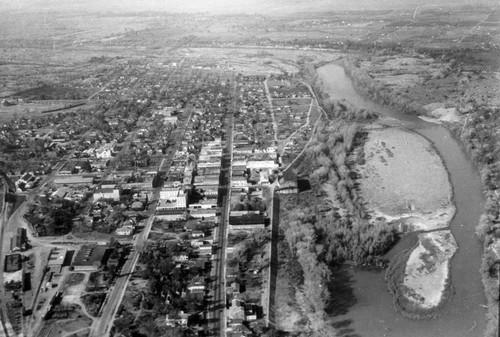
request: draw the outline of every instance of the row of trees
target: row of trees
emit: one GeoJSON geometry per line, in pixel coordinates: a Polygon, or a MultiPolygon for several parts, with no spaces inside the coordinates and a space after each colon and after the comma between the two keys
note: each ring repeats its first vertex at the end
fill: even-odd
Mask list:
{"type": "Polygon", "coordinates": [[[295,295],[301,308],[305,309],[314,331],[323,335],[334,335],[333,329],[325,322],[325,309],[329,304],[331,290],[328,286],[331,278],[330,266],[345,263],[385,266],[382,255],[398,240],[397,228],[382,221],[371,221],[365,208],[363,199],[357,188],[357,174],[354,170],[354,165],[363,155],[361,147],[367,135],[359,125],[346,121],[341,116],[319,128],[314,139],[308,148],[299,170],[309,175],[312,187],[311,191],[291,196],[283,196],[281,222],[285,238],[303,270],[304,282],[295,295]]]}

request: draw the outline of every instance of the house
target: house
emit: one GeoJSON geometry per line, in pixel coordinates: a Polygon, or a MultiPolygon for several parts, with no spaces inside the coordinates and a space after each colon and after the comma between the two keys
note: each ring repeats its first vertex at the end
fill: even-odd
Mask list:
{"type": "Polygon", "coordinates": [[[245,303],[244,306],[245,316],[245,320],[250,322],[251,321],[257,320],[257,308],[255,304],[253,303],[245,303]]]}
{"type": "Polygon", "coordinates": [[[103,144],[102,146],[96,149],[95,148],[94,156],[98,159],[109,159],[113,156],[114,152],[113,152],[116,146],[116,142],[114,141],[112,142],[103,144]]]}
{"type": "Polygon", "coordinates": [[[235,294],[239,294],[240,292],[240,283],[235,281],[231,283],[231,289],[234,295],[235,294]]]}
{"type": "Polygon", "coordinates": [[[200,256],[204,256],[211,255],[212,253],[212,248],[213,248],[211,244],[203,244],[198,247],[200,256]]]}
{"type": "Polygon", "coordinates": [[[22,177],[17,180],[18,184],[21,183],[26,185],[27,184],[35,179],[33,172],[28,172],[30,173],[25,173],[22,177]]]}
{"type": "Polygon", "coordinates": [[[245,177],[241,176],[235,176],[231,177],[231,187],[234,188],[248,190],[248,183],[245,177]]]}
{"type": "Polygon", "coordinates": [[[178,315],[173,315],[171,318],[167,313],[165,321],[166,322],[166,326],[173,327],[178,326],[176,325],[183,326],[187,326],[189,315],[190,314],[187,314],[182,311],[180,311],[178,315]]]}
{"type": "Polygon", "coordinates": [[[199,276],[195,276],[188,284],[187,289],[191,292],[195,291],[196,290],[205,290],[205,283],[203,277],[199,276]]]}
{"type": "Polygon", "coordinates": [[[183,253],[180,253],[175,255],[171,258],[176,262],[180,262],[187,261],[189,260],[189,256],[187,254],[183,253]]]}
{"type": "Polygon", "coordinates": [[[135,211],[139,211],[143,210],[144,206],[142,201],[134,201],[131,205],[131,207],[130,205],[131,210],[135,211]]]}
{"type": "Polygon", "coordinates": [[[260,176],[259,183],[261,185],[268,185],[270,184],[269,177],[269,171],[264,170],[259,172],[260,176]]]}
{"type": "Polygon", "coordinates": [[[191,240],[190,243],[192,247],[199,247],[203,245],[204,245],[203,241],[199,240],[191,240]]]}
{"type": "Polygon", "coordinates": [[[134,230],[134,226],[130,225],[125,225],[121,227],[116,229],[116,234],[122,236],[128,236],[133,234],[134,230]]]}
{"type": "Polygon", "coordinates": [[[231,320],[245,320],[245,313],[244,302],[238,299],[233,299],[231,302],[231,306],[228,310],[228,318],[231,320]]]}
{"type": "Polygon", "coordinates": [[[196,230],[191,232],[191,237],[194,238],[203,238],[205,236],[204,232],[199,230],[196,230]]]}

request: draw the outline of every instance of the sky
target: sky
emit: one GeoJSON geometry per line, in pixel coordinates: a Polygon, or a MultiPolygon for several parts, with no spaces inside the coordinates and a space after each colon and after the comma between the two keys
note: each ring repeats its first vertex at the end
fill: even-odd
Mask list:
{"type": "Polygon", "coordinates": [[[367,9],[402,9],[407,8],[412,9],[423,4],[442,5],[459,4],[477,4],[484,3],[495,4],[496,2],[489,0],[434,0],[430,1],[406,0],[0,0],[0,10],[31,10],[35,11],[48,10],[69,12],[73,11],[118,12],[156,11],[169,12],[208,12],[216,14],[227,13],[269,13],[276,14],[282,12],[318,11],[325,11],[367,9]]]}

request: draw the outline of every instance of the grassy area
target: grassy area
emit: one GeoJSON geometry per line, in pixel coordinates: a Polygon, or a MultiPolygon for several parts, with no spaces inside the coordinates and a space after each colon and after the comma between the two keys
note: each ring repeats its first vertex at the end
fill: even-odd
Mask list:
{"type": "Polygon", "coordinates": [[[104,301],[107,295],[106,293],[94,293],[92,294],[88,294],[81,296],[82,303],[85,305],[87,311],[91,316],[96,317],[98,316],[99,312],[104,301]]]}

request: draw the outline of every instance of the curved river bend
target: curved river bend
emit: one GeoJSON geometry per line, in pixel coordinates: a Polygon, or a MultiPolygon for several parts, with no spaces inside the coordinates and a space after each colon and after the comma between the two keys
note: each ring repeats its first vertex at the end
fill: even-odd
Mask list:
{"type": "MultiPolygon", "coordinates": [[[[392,297],[389,293],[384,278],[386,272],[374,272],[358,268],[344,267],[338,271],[339,286],[345,293],[340,295],[341,310],[334,310],[333,323],[339,328],[341,336],[372,337],[384,336],[403,337],[419,337],[482,336],[485,326],[485,310],[482,306],[486,302],[479,272],[482,253],[482,245],[475,235],[475,229],[482,211],[484,202],[482,194],[479,174],[457,141],[445,127],[426,122],[414,116],[401,114],[364,98],[355,91],[351,82],[340,65],[332,63],[319,68],[318,73],[324,84],[324,90],[333,98],[347,100],[355,106],[373,110],[381,115],[395,118],[402,122],[404,127],[411,129],[425,137],[433,143],[448,170],[454,193],[453,200],[457,210],[450,227],[459,247],[451,262],[452,295],[446,306],[440,311],[438,319],[417,321],[404,318],[401,314],[395,311],[392,297]]],[[[416,234],[410,234],[402,239],[388,254],[389,258],[404,249],[411,249],[416,242],[416,234]]]]}

